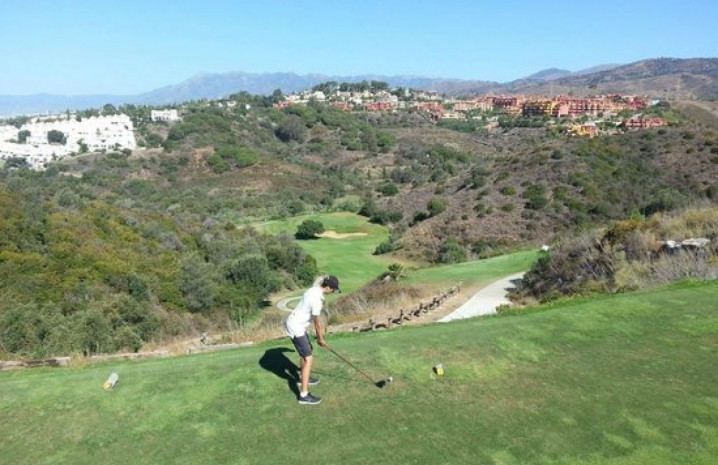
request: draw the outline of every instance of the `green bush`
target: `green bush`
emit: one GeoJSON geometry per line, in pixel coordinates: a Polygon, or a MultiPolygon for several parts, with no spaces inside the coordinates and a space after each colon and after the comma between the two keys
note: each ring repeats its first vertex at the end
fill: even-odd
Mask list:
{"type": "Polygon", "coordinates": [[[453,238],[449,238],[444,241],[441,247],[438,258],[438,262],[446,264],[465,262],[467,257],[465,249],[453,238]]]}
{"type": "Polygon", "coordinates": [[[304,240],[305,239],[315,239],[317,236],[325,231],[325,227],[321,221],[308,219],[304,221],[299,225],[295,234],[295,238],[304,240]]]}
{"type": "Polygon", "coordinates": [[[275,131],[275,135],[283,142],[289,142],[293,141],[300,142],[304,141],[306,133],[306,128],[302,119],[295,115],[288,115],[279,124],[275,131]]]}
{"type": "Polygon", "coordinates": [[[385,196],[393,196],[398,194],[399,192],[398,186],[394,183],[393,182],[389,182],[384,184],[379,188],[379,192],[380,192],[385,196]]]}
{"type": "Polygon", "coordinates": [[[532,184],[526,188],[522,195],[527,201],[525,205],[527,209],[538,210],[543,209],[547,204],[548,206],[549,201],[545,196],[545,189],[542,185],[536,184],[532,184]]]}
{"type": "Polygon", "coordinates": [[[446,199],[439,197],[433,197],[427,204],[427,209],[431,217],[436,216],[440,214],[445,211],[447,207],[447,203],[446,199]]]}

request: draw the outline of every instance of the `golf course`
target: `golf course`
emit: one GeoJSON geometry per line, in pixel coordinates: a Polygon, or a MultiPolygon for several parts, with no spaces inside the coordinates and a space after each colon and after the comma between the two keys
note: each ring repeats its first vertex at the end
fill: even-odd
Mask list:
{"type": "MultiPolygon", "coordinates": [[[[265,341],[247,348],[142,361],[129,361],[0,372],[0,433],[0,463],[17,464],[311,464],[362,464],[379,462],[402,464],[713,464],[718,453],[718,320],[715,309],[718,287],[713,283],[685,282],[651,291],[573,299],[443,324],[426,324],[368,333],[336,333],[327,340],[335,353],[317,348],[314,373],[322,382],[311,391],[324,399],[320,406],[298,406],[295,373],[299,359],[287,339],[265,341]],[[103,390],[103,383],[114,372],[120,377],[114,389],[103,390]],[[379,388],[375,382],[390,378],[394,381],[379,388]],[[439,363],[445,367],[440,377],[434,368],[439,363]]],[[[337,213],[310,217],[321,221],[331,235],[300,242],[316,259],[321,270],[341,276],[345,293],[355,290],[384,271],[391,260],[371,253],[388,233],[355,215],[337,213]]],[[[529,268],[538,255],[533,249],[483,260],[449,265],[411,268],[401,280],[411,285],[443,287],[459,282],[476,287],[529,268]]],[[[291,233],[305,217],[257,226],[271,234],[291,233]]]]}
{"type": "Polygon", "coordinates": [[[299,241],[302,248],[315,258],[322,272],[330,273],[341,277],[343,291],[352,291],[379,275],[393,261],[389,258],[372,255],[376,247],[390,236],[387,227],[369,223],[366,218],[350,213],[332,213],[292,217],[286,220],[261,223],[252,225],[260,231],[275,235],[283,233],[293,235],[299,224],[308,219],[321,222],[327,231],[331,231],[335,237],[299,241]]]}
{"type": "Polygon", "coordinates": [[[381,389],[331,352],[317,348],[315,374],[322,382],[311,391],[324,398],[320,406],[297,405],[294,374],[298,358],[288,340],[268,341],[249,348],[144,361],[0,372],[0,463],[15,464],[367,464],[631,464],[714,464],[718,451],[718,320],[716,312],[718,285],[688,282],[654,291],[572,300],[494,316],[369,333],[333,335],[328,341],[333,349],[376,381],[392,376],[394,381],[381,389]],[[103,382],[115,371],[120,380],[114,389],[103,391],[103,382]],[[445,375],[437,376],[432,369],[438,362],[445,366],[445,375]]]}

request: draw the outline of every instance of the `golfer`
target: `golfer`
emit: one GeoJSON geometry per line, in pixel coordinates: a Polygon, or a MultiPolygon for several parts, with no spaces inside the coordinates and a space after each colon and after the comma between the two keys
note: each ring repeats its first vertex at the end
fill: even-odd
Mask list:
{"type": "Polygon", "coordinates": [[[300,388],[298,403],[311,405],[321,403],[321,398],[312,395],[309,391],[309,386],[319,384],[319,379],[310,377],[313,364],[312,346],[307,333],[307,328],[313,321],[317,342],[321,347],[329,348],[324,339],[320,318],[325,294],[340,292],[338,279],[333,276],[325,276],[318,279],[312,287],[305,291],[299,303],[285,321],[284,326],[286,333],[291,339],[300,357],[300,378],[297,383],[300,388]]]}

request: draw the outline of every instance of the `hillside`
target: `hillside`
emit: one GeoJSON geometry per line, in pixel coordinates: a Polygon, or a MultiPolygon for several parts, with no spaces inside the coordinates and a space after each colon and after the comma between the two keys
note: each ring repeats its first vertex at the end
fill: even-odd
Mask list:
{"type": "MultiPolygon", "coordinates": [[[[571,75],[547,81],[525,81],[521,80],[490,89],[493,91],[514,94],[543,95],[554,95],[569,94],[578,96],[615,93],[639,95],[650,94],[656,97],[676,99],[704,99],[713,100],[718,98],[718,58],[677,59],[659,58],[641,61],[609,69],[582,75],[571,75]]],[[[485,92],[484,88],[478,88],[477,93],[485,92]]]]}
{"type": "Polygon", "coordinates": [[[374,250],[385,262],[404,261],[423,266],[464,262],[546,243],[558,234],[572,234],[595,225],[682,208],[698,202],[717,202],[718,146],[711,113],[704,110],[700,119],[677,111],[667,103],[650,108],[650,113],[666,118],[670,126],[633,132],[609,127],[602,136],[591,138],[567,136],[565,127],[574,121],[549,122],[541,119],[499,117],[494,130],[457,127],[435,122],[422,112],[347,112],[320,103],[274,108],[270,97],[233,94],[231,105],[224,102],[192,102],[182,107],[182,122],[148,122],[149,107],[122,107],[136,122],[139,150],[90,154],[67,158],[37,173],[12,162],[0,169],[0,199],[5,213],[0,224],[0,296],[0,329],[13,336],[4,352],[40,356],[71,351],[85,353],[139,348],[148,342],[192,335],[204,330],[249,330],[262,326],[267,295],[304,286],[322,269],[289,234],[278,236],[260,234],[250,226],[258,222],[335,211],[351,212],[387,229],[387,237],[374,250]]]}
{"type": "Polygon", "coordinates": [[[617,295],[538,308],[528,314],[477,319],[330,339],[333,348],[377,380],[393,375],[394,382],[380,390],[328,351],[317,351],[316,370],[322,381],[313,391],[324,399],[317,407],[297,406],[291,374],[297,358],[284,341],[234,351],[143,362],[120,362],[66,369],[0,372],[0,432],[0,462],[21,465],[41,463],[66,464],[275,464],[289,461],[299,464],[364,464],[377,461],[406,464],[442,463],[479,465],[499,463],[637,465],[674,464],[712,465],[718,452],[717,374],[714,361],[718,345],[715,312],[718,288],[714,285],[666,288],[657,292],[617,295]],[[120,375],[115,389],[103,392],[102,385],[112,371],[120,375]],[[441,361],[446,368],[443,378],[432,373],[432,367],[441,361]],[[301,424],[306,433],[298,435],[292,425],[301,424]]]}

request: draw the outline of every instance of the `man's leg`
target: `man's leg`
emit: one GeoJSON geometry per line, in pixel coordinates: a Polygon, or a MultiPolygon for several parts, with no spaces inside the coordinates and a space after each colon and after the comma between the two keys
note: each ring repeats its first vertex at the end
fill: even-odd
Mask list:
{"type": "Polygon", "coordinates": [[[309,386],[309,381],[313,364],[313,355],[309,355],[301,358],[300,362],[301,372],[301,380],[300,395],[304,396],[308,392],[309,386]]]}

